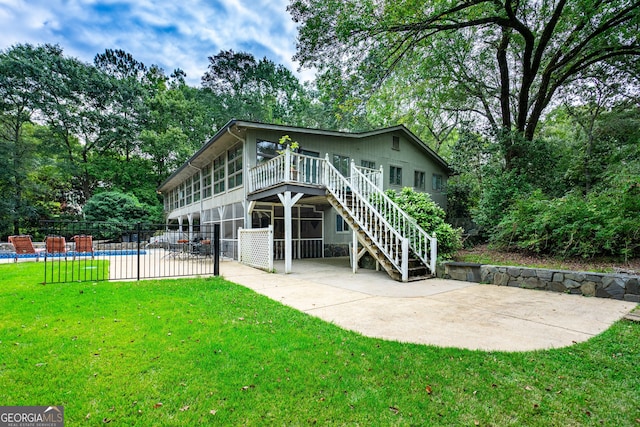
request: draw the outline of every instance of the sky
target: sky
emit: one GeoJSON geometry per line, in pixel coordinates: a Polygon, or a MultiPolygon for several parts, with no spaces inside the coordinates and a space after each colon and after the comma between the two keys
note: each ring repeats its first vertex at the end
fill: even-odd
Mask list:
{"type": "Polygon", "coordinates": [[[249,52],[258,60],[266,57],[275,63],[284,65],[303,81],[313,79],[313,71],[306,69],[298,70],[299,64],[293,62],[297,33],[296,26],[286,9],[289,0],[27,0],[0,0],[0,49],[5,50],[17,44],[59,44],[66,56],[74,57],[91,64],[95,55],[109,49],[122,49],[147,66],[155,64],[163,68],[167,76],[178,67],[187,73],[187,84],[199,86],[201,77],[207,69],[209,56],[214,56],[222,50],[229,50],[249,52]]]}

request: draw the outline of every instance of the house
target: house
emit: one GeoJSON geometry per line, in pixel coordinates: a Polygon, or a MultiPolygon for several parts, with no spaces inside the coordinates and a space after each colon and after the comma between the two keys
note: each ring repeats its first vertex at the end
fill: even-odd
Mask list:
{"type": "Polygon", "coordinates": [[[389,206],[381,192],[388,189],[399,190],[407,185],[429,193],[435,202],[446,208],[445,187],[450,170],[448,164],[403,125],[360,133],[352,133],[232,120],[222,128],[164,182],[157,189],[163,196],[167,220],[193,235],[220,223],[222,252],[237,259],[238,229],[273,227],[275,258],[285,259],[285,269],[290,271],[291,259],[347,255],[350,248],[358,248],[359,257],[367,250],[397,280],[408,280],[407,265],[417,254],[423,266],[435,268],[435,239],[414,230],[410,219],[389,206]],[[300,147],[292,152],[280,142],[285,134],[300,147]]]}

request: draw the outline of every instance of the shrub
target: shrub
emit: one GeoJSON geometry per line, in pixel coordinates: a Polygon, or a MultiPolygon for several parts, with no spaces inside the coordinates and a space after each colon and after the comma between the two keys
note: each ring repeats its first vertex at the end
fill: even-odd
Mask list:
{"type": "Polygon", "coordinates": [[[83,209],[84,217],[88,221],[102,222],[101,226],[104,231],[102,238],[118,238],[121,230],[134,227],[137,223],[147,221],[149,215],[145,208],[134,195],[117,192],[104,192],[92,196],[86,203],[83,209]]]}
{"type": "Polygon", "coordinates": [[[387,190],[386,195],[397,204],[410,216],[415,219],[420,226],[428,233],[436,236],[438,243],[438,257],[440,260],[449,259],[462,247],[462,229],[453,227],[445,221],[446,215],[445,211],[434,202],[430,198],[429,194],[414,191],[412,188],[406,187],[398,193],[393,190],[387,190]]]}
{"type": "Polygon", "coordinates": [[[497,227],[491,243],[503,248],[514,248],[565,257],[578,256],[586,258],[597,256],[613,256],[626,259],[640,255],[640,184],[635,183],[625,188],[615,188],[599,194],[592,193],[585,197],[580,194],[570,194],[562,198],[548,199],[538,190],[528,197],[516,202],[497,227]]]}

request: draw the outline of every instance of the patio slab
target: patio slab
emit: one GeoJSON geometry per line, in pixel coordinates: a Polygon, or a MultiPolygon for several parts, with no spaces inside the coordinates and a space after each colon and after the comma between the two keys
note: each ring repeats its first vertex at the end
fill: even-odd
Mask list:
{"type": "MultiPolygon", "coordinates": [[[[633,309],[637,304],[618,300],[593,298],[543,291],[497,286],[450,280],[432,279],[406,283],[393,282],[384,272],[362,269],[353,275],[345,258],[328,258],[321,260],[294,260],[292,274],[269,273],[230,261],[221,263],[220,270],[224,278],[247,287],[284,304],[363,335],[397,341],[440,346],[493,351],[525,351],[561,347],[584,341],[602,332],[633,309]]],[[[276,263],[276,271],[283,271],[283,265],[276,263]]]]}

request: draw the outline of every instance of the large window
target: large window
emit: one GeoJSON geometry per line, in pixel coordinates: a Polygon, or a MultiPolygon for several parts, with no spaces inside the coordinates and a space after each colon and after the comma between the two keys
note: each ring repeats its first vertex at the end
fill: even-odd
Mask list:
{"type": "Polygon", "coordinates": [[[208,165],[202,170],[203,178],[203,188],[202,195],[203,193],[203,198],[206,198],[211,197],[212,193],[212,168],[210,163],[209,165],[208,165]]]}
{"type": "Polygon", "coordinates": [[[186,202],[187,206],[188,205],[192,203],[192,179],[191,177],[186,180],[185,186],[186,202]]]}
{"type": "Polygon", "coordinates": [[[421,171],[415,171],[414,174],[414,188],[418,190],[425,190],[425,172],[421,171]]]}
{"type": "Polygon", "coordinates": [[[281,151],[285,149],[284,145],[279,143],[265,140],[257,140],[256,145],[256,164],[260,164],[278,156],[279,155],[278,151],[281,151]]]}
{"type": "Polygon", "coordinates": [[[442,191],[443,187],[443,176],[440,174],[433,174],[432,177],[432,189],[435,191],[442,191]]]}
{"type": "Polygon", "coordinates": [[[213,165],[213,176],[214,194],[218,194],[225,191],[225,156],[221,155],[214,160],[213,165]]]}
{"type": "Polygon", "coordinates": [[[242,170],[243,166],[242,155],[242,146],[240,145],[233,149],[228,152],[228,188],[231,189],[236,187],[242,185],[242,170]]]}
{"type": "Polygon", "coordinates": [[[333,157],[333,166],[344,176],[348,176],[350,175],[349,171],[350,167],[349,162],[350,164],[350,159],[348,156],[344,156],[336,154],[334,154],[333,157]]]}
{"type": "Polygon", "coordinates": [[[401,186],[402,184],[402,168],[394,166],[390,166],[390,172],[389,181],[390,185],[396,185],[401,186]]]}
{"type": "Polygon", "coordinates": [[[185,205],[185,184],[184,182],[180,184],[178,191],[179,202],[179,206],[182,207],[185,205]]]}
{"type": "Polygon", "coordinates": [[[201,189],[200,172],[196,172],[193,177],[193,201],[194,203],[199,201],[201,197],[201,193],[200,191],[201,189]]]}

